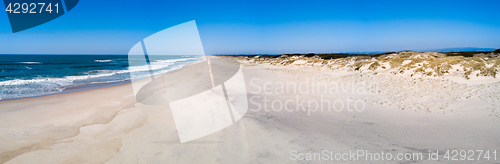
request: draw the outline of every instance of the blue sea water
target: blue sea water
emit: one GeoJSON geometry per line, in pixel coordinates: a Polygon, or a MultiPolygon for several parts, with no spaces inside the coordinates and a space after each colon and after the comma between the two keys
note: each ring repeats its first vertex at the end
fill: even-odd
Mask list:
{"type": "MultiPolygon", "coordinates": [[[[134,56],[129,59],[129,55],[0,55],[0,101],[5,100],[40,96],[62,92],[66,89],[94,84],[101,84],[122,82],[126,82],[130,80],[130,72],[135,72],[132,74],[140,76],[135,78],[149,77],[151,67],[154,74],[160,74],[172,71],[183,67],[184,66],[195,62],[201,60],[201,56],[187,56],[183,55],[162,57],[163,60],[150,61],[151,66],[141,65],[129,66],[129,60],[134,60],[134,56]]],[[[141,56],[137,56],[138,61],[141,56]]]]}

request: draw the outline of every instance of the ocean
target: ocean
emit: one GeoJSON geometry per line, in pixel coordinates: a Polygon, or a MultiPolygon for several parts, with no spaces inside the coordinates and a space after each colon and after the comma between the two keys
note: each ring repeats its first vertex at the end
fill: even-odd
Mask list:
{"type": "Polygon", "coordinates": [[[129,66],[129,60],[134,60],[134,56],[129,59],[129,55],[0,55],[0,101],[5,100],[34,97],[58,93],[63,93],[74,88],[79,88],[82,90],[98,86],[106,86],[125,83],[131,81],[130,73],[133,71],[134,79],[146,77],[150,76],[150,67],[155,75],[169,72],[181,68],[186,65],[202,60],[201,56],[187,56],[183,55],[173,56],[165,56],[160,60],[149,61],[151,66],[143,65],[139,65],[129,66]]]}

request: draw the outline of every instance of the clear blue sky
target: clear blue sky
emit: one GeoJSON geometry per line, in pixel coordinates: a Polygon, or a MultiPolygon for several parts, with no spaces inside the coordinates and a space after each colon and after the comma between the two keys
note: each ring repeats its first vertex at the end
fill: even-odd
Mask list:
{"type": "Polygon", "coordinates": [[[215,0],[205,1],[188,1],[98,0],[81,0],[75,8],[66,14],[45,24],[28,30],[12,34],[6,12],[0,12],[0,53],[51,54],[127,54],[131,47],[140,40],[158,31],[187,21],[196,20],[206,54],[280,53],[335,52],[394,51],[409,49],[434,49],[456,47],[500,48],[500,1],[462,1],[458,0],[448,1],[327,1],[278,1],[256,0],[249,1],[235,0],[219,1],[215,0]]]}

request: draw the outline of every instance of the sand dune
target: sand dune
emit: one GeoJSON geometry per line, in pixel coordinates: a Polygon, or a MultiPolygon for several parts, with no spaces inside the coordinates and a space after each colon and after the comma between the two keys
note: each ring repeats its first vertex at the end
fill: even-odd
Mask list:
{"type": "MultiPolygon", "coordinates": [[[[367,150],[373,152],[415,152],[427,155],[428,151],[460,149],[472,149],[495,150],[500,144],[497,139],[500,134],[498,104],[499,83],[495,79],[479,84],[460,83],[448,77],[429,78],[404,75],[395,75],[386,70],[373,71],[367,70],[362,72],[343,69],[334,70],[317,65],[294,64],[285,66],[241,60],[249,99],[249,111],[242,119],[227,128],[202,138],[181,144],[175,128],[172,113],[168,105],[147,106],[136,102],[130,84],[91,90],[33,98],[0,102],[0,163],[7,163],[268,163],[322,163],[326,161],[293,160],[293,152],[312,153],[320,153],[325,150],[337,152],[349,152],[349,150],[367,150]],[[280,91],[280,83],[313,84],[331,83],[332,81],[341,85],[357,85],[363,82],[378,84],[363,88],[366,92],[358,92],[341,88],[339,93],[310,92],[305,94],[280,91]],[[359,111],[346,109],[341,111],[328,110],[324,107],[307,104],[308,100],[335,100],[344,101],[346,96],[364,103],[365,107],[359,111]],[[285,102],[298,100],[306,103],[299,105],[285,102]],[[279,103],[272,104],[273,101],[282,103],[282,107],[278,110],[279,103]],[[270,101],[264,102],[264,97],[270,101]]],[[[410,162],[423,163],[433,163],[450,162],[441,158],[439,161],[424,160],[410,162]]],[[[334,161],[341,163],[359,162],[363,163],[374,162],[386,163],[388,161],[363,161],[334,161]]],[[[356,105],[353,100],[350,105],[356,105]]],[[[405,163],[410,161],[395,161],[405,163]]]]}

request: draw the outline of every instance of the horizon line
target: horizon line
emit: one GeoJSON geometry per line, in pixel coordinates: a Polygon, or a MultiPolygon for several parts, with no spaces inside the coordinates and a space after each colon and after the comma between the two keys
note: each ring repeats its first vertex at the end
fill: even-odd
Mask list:
{"type": "MultiPolygon", "coordinates": [[[[424,50],[426,49],[414,50],[410,49],[393,51],[362,51],[340,52],[301,52],[279,53],[235,53],[213,54],[205,54],[206,56],[221,55],[271,55],[294,54],[347,54],[372,54],[379,53],[400,52],[404,51],[425,52],[491,52],[496,50],[500,50],[500,48],[487,48],[467,47],[459,47],[455,48],[446,48],[434,49],[430,49],[424,50]],[[478,49],[480,50],[456,50],[456,51],[450,49],[460,49],[463,48],[461,49],[467,48],[478,49]],[[490,50],[485,50],[485,49],[489,49],[490,50]],[[451,50],[447,50],[445,49],[449,49],[451,50]]],[[[21,53],[0,53],[0,55],[129,55],[127,54],[109,54],[91,53],[85,54],[87,53],[78,54],[80,53],[34,53],[30,54],[26,53],[27,54],[21,53]]],[[[204,55],[200,55],[198,56],[202,56],[204,55]]],[[[189,55],[192,56],[194,55],[189,55]]]]}

